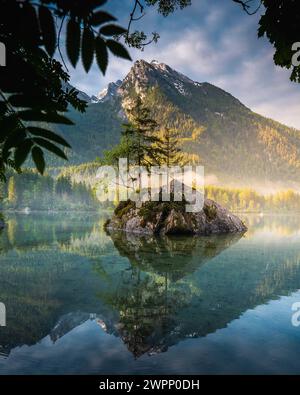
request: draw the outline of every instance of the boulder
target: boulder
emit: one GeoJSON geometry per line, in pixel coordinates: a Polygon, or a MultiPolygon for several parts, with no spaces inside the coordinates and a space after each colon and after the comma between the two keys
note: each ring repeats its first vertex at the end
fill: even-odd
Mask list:
{"type": "Polygon", "coordinates": [[[139,207],[133,202],[129,200],[126,202],[121,202],[115,210],[113,217],[105,223],[105,228],[110,231],[123,231],[136,234],[155,235],[169,235],[176,234],[205,235],[235,233],[244,233],[247,229],[242,220],[217,203],[209,199],[205,199],[203,209],[197,213],[189,213],[185,211],[185,203],[181,202],[145,202],[139,207]]]}

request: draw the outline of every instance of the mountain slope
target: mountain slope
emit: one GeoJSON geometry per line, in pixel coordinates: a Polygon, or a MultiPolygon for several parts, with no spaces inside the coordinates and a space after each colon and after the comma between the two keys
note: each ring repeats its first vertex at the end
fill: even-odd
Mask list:
{"type": "Polygon", "coordinates": [[[95,160],[98,157],[100,157],[104,149],[111,148],[119,142],[121,130],[121,125],[124,120],[124,115],[120,108],[120,104],[112,103],[108,101],[104,102],[90,103],[85,113],[81,113],[72,109],[66,114],[75,124],[71,126],[67,125],[47,125],[47,129],[51,129],[65,138],[73,149],[65,149],[69,160],[67,162],[52,155],[47,155],[47,162],[50,167],[77,165],[95,160]]]}
{"type": "Polygon", "coordinates": [[[280,182],[290,185],[300,180],[300,132],[254,113],[230,94],[208,83],[195,82],[166,65],[154,61],[150,63],[141,60],[136,62],[129,73],[122,82],[113,83],[98,96],[98,103],[89,105],[87,113],[83,115],[71,114],[76,123],[74,127],[60,128],[61,133],[71,141],[74,151],[71,158],[71,163],[79,163],[92,160],[101,154],[102,150],[116,143],[120,135],[120,125],[123,121],[126,110],[137,93],[152,110],[152,115],[163,127],[167,126],[180,132],[182,149],[187,152],[192,161],[204,164],[206,174],[214,174],[221,184],[234,183],[245,185],[253,185],[253,183],[280,182]]]}
{"type": "Polygon", "coordinates": [[[300,164],[300,132],[254,113],[230,94],[210,84],[195,82],[166,66],[168,65],[138,61],[125,79],[121,88],[121,94],[126,105],[134,91],[138,92],[152,109],[157,120],[167,126],[179,130],[185,140],[183,144],[186,150],[196,155],[205,166],[206,173],[212,173],[218,176],[219,180],[224,183],[232,181],[241,183],[257,181],[298,181],[300,164]]]}

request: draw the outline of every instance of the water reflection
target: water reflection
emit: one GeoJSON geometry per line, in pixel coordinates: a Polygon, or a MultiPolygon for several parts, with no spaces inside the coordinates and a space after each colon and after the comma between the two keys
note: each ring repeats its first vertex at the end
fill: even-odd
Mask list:
{"type": "MultiPolygon", "coordinates": [[[[139,357],[145,353],[152,354],[166,351],[171,345],[175,344],[183,338],[192,334],[182,332],[183,323],[180,317],[180,312],[188,309],[193,298],[198,296],[200,290],[195,287],[188,281],[183,280],[187,275],[191,274],[207,262],[240,239],[242,235],[231,235],[216,237],[166,237],[160,238],[148,236],[140,236],[113,231],[110,235],[119,254],[129,259],[130,266],[118,284],[118,289],[111,289],[111,293],[100,294],[100,298],[109,304],[119,312],[118,332],[128,349],[135,357],[139,357]]],[[[195,329],[191,332],[195,335],[195,329]]]]}
{"type": "Polygon", "coordinates": [[[162,237],[148,236],[140,236],[123,232],[113,232],[109,235],[113,241],[115,247],[121,256],[127,257],[132,266],[133,266],[144,272],[155,273],[159,275],[168,275],[169,279],[175,281],[198,269],[204,264],[219,254],[224,250],[239,241],[243,234],[234,234],[206,237],[166,236],[162,237]]]}
{"type": "Polygon", "coordinates": [[[271,233],[277,237],[284,237],[299,234],[300,230],[299,225],[299,216],[291,214],[282,215],[278,214],[264,214],[266,215],[249,214],[245,215],[241,214],[240,216],[245,222],[248,228],[247,237],[257,236],[263,233],[271,233]]]}
{"type": "MultiPolygon", "coordinates": [[[[202,338],[223,328],[248,310],[299,289],[300,279],[300,255],[299,234],[295,218],[284,220],[280,218],[246,217],[251,230],[244,236],[236,235],[205,237],[141,237],[120,233],[105,234],[102,230],[105,218],[96,219],[92,216],[45,216],[12,216],[0,237],[0,301],[6,304],[8,326],[0,330],[0,352],[8,357],[12,349],[25,344],[32,346],[47,337],[54,345],[66,336],[71,336],[75,329],[82,326],[89,328],[89,323],[94,323],[99,330],[120,339],[132,355],[139,360],[142,355],[158,355],[186,339],[202,338]]],[[[67,351],[76,357],[74,349],[67,351]]],[[[95,348],[98,341],[95,337],[95,348]]]]}

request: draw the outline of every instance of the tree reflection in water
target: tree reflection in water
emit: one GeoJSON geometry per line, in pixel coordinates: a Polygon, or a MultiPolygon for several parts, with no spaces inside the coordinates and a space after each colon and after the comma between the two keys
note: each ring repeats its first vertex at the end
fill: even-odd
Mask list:
{"type": "Polygon", "coordinates": [[[197,294],[199,290],[192,287],[190,283],[180,284],[180,280],[197,269],[241,238],[241,235],[227,235],[211,237],[163,237],[141,236],[119,232],[113,232],[111,237],[120,255],[128,258],[131,265],[127,271],[122,273],[122,281],[118,282],[118,287],[110,294],[100,294],[99,297],[119,312],[118,332],[124,342],[136,358],[146,353],[151,354],[166,351],[170,345],[177,343],[181,337],[180,324],[176,318],[177,312],[187,307],[195,293],[197,294]]]}
{"type": "Polygon", "coordinates": [[[251,227],[243,238],[239,235],[208,237],[142,237],[121,233],[105,234],[103,226],[104,220],[83,214],[72,217],[59,215],[32,215],[26,216],[12,215],[0,236],[0,301],[6,304],[8,325],[0,331],[0,353],[9,354],[11,349],[25,344],[31,346],[47,336],[55,343],[75,328],[91,320],[97,322],[102,330],[121,338],[135,357],[165,351],[172,345],[191,337],[201,337],[225,327],[248,310],[299,289],[300,267],[299,218],[247,217],[251,227]]]}

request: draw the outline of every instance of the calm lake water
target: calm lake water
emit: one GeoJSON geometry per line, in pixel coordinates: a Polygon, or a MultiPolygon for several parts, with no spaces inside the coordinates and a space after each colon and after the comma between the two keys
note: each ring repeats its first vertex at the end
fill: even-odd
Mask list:
{"type": "Polygon", "coordinates": [[[300,301],[300,217],[258,216],[245,217],[250,229],[245,236],[146,238],[121,234],[107,235],[103,230],[104,217],[81,213],[72,215],[60,214],[7,215],[7,228],[0,233],[0,301],[6,305],[7,327],[0,327],[0,374],[110,374],[240,373],[251,374],[300,373],[300,328],[292,325],[292,304],[300,301]]]}

